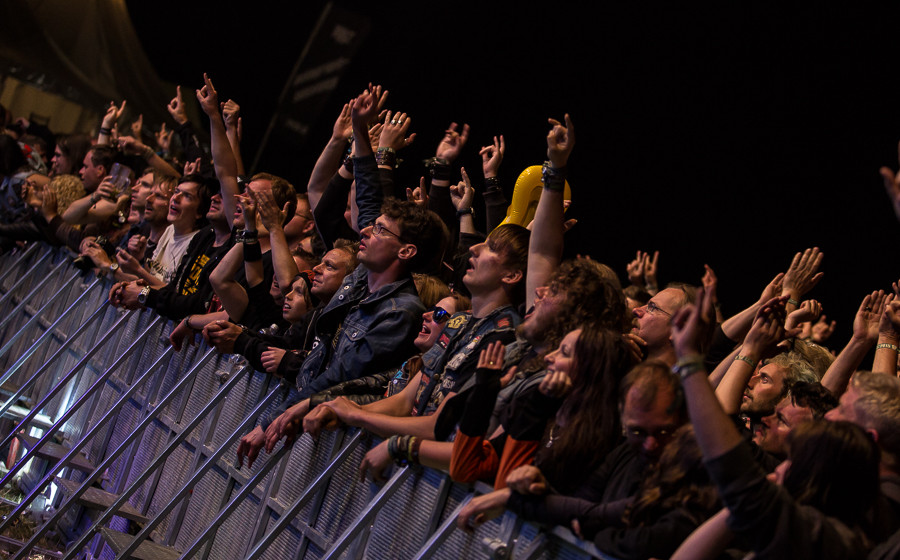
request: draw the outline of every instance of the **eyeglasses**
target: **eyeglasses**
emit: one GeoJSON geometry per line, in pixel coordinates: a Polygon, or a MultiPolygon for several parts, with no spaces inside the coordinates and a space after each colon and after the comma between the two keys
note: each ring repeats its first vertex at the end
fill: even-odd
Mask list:
{"type": "Polygon", "coordinates": [[[449,319],[452,314],[446,310],[438,306],[435,306],[428,310],[428,312],[432,313],[432,320],[436,323],[443,323],[449,319]]]}
{"type": "Polygon", "coordinates": [[[375,222],[372,226],[373,233],[376,235],[380,235],[384,232],[388,233],[396,237],[402,241],[402,237],[398,234],[393,232],[383,225],[377,222],[375,222]]]}
{"type": "Polygon", "coordinates": [[[652,436],[656,441],[663,441],[671,438],[677,428],[662,428],[651,431],[648,431],[642,428],[636,427],[634,428],[627,428],[623,429],[625,435],[630,438],[637,440],[643,441],[652,436]]]}
{"type": "Polygon", "coordinates": [[[647,312],[654,315],[658,311],[668,316],[672,314],[664,310],[657,305],[651,299],[646,305],[647,312]]]}

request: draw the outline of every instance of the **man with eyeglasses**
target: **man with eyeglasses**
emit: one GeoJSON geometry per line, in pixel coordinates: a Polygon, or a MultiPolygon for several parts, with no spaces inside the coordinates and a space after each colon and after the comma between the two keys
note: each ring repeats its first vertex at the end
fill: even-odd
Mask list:
{"type": "Polygon", "coordinates": [[[556,494],[539,469],[531,465],[520,467],[509,475],[506,488],[475,498],[459,513],[458,524],[461,528],[470,528],[488,519],[491,512],[500,511],[504,507],[524,518],[550,525],[567,525],[574,519],[579,521],[583,532],[589,532],[589,527],[607,526],[619,524],[626,508],[630,506],[648,467],[657,461],[677,429],[687,422],[687,415],[678,377],[660,360],[648,360],[634,367],[622,380],[619,395],[619,405],[624,441],[612,450],[582,486],[569,495],[556,494]]]}
{"type": "Polygon", "coordinates": [[[634,310],[634,314],[637,319],[637,326],[633,329],[632,334],[637,337],[637,342],[646,348],[646,359],[659,359],[670,365],[674,365],[676,360],[671,337],[671,317],[685,305],[692,302],[695,296],[693,287],[680,284],[670,285],[658,293],[645,305],[634,310]]]}
{"type": "Polygon", "coordinates": [[[289,411],[312,395],[342,382],[383,371],[398,364],[416,352],[413,343],[420,329],[424,307],[418,297],[411,273],[430,270],[442,254],[448,236],[445,227],[437,215],[413,203],[383,198],[377,166],[368,135],[368,125],[376,119],[378,111],[375,99],[367,91],[357,100],[352,115],[354,134],[354,167],[359,224],[363,225],[358,254],[359,266],[345,277],[341,286],[314,322],[315,337],[312,347],[296,375],[296,385],[278,410],[261,418],[260,425],[242,439],[238,449],[239,465],[247,455],[252,461],[266,441],[266,429],[271,426],[276,441],[289,433],[284,430],[300,422],[289,411]]]}

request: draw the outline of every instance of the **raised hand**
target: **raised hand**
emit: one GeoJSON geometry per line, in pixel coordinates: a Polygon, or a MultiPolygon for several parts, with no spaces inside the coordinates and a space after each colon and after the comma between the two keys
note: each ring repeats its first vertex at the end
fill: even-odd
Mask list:
{"type": "Polygon", "coordinates": [[[176,86],[176,96],[171,100],[167,106],[168,111],[174,120],[180,125],[187,123],[188,119],[185,107],[183,101],[182,94],[180,86],[176,86]]]}
{"type": "Polygon", "coordinates": [[[169,130],[167,132],[165,124],[166,123],[162,123],[159,131],[154,134],[155,139],[157,143],[158,148],[165,152],[169,151],[171,144],[171,139],[173,135],[173,131],[169,130]]]}
{"type": "Polygon", "coordinates": [[[450,190],[451,202],[457,210],[471,207],[474,197],[474,189],[465,168],[461,168],[461,174],[462,180],[456,185],[451,185],[450,190]]]}
{"type": "MultiPolygon", "coordinates": [[[[880,173],[884,181],[885,188],[893,207],[898,220],[900,220],[900,173],[895,174],[889,167],[880,167],[880,173]]],[[[900,159],[900,144],[898,144],[898,159],[900,159]]]]}
{"type": "Polygon", "coordinates": [[[803,253],[797,252],[783,278],[782,295],[787,295],[791,298],[798,301],[816,285],[824,274],[819,270],[824,254],[817,247],[806,249],[803,253]]]}
{"type": "Polygon", "coordinates": [[[196,95],[199,103],[204,112],[210,117],[217,116],[220,108],[217,93],[210,79],[206,73],[203,74],[205,85],[196,91],[196,95]]]}
{"type": "MultiPolygon", "coordinates": [[[[649,252],[645,253],[643,267],[645,282],[647,286],[653,287],[657,286],[657,276],[659,251],[655,251],[651,259],[649,252]]],[[[705,264],[706,272],[703,278],[705,282],[708,275],[711,281],[715,282],[717,280],[712,270],[705,264]]],[[[704,282],[704,286],[708,285],[704,282]]]]}
{"type": "Polygon", "coordinates": [[[758,311],[751,327],[744,340],[741,353],[758,360],[769,357],[777,353],[777,344],[789,336],[794,336],[799,329],[794,329],[789,332],[785,330],[785,307],[788,296],[783,296],[772,299],[762,306],[758,311]]]}
{"type": "Polygon", "coordinates": [[[131,127],[131,131],[132,135],[136,138],[141,138],[143,131],[143,116],[141,113],[136,120],[132,123],[131,127]]]}
{"type": "Polygon", "coordinates": [[[240,107],[238,103],[231,99],[229,99],[225,102],[221,103],[221,109],[226,128],[231,129],[235,129],[239,126],[240,116],[240,107]]]}
{"type": "Polygon", "coordinates": [[[469,124],[464,124],[461,133],[457,131],[458,124],[454,122],[450,124],[436,150],[436,157],[443,159],[451,163],[458,157],[461,150],[468,140],[470,129],[469,124]]]}
{"type": "Polygon", "coordinates": [[[357,97],[351,109],[351,120],[355,129],[363,130],[367,130],[370,123],[374,122],[379,112],[378,105],[378,101],[375,95],[368,90],[365,91],[357,97]]]}
{"type": "Polygon", "coordinates": [[[564,115],[565,127],[558,121],[552,118],[548,120],[552,127],[547,136],[547,141],[548,149],[547,154],[553,168],[560,169],[566,167],[568,159],[574,147],[575,141],[575,136],[573,124],[568,113],[564,115]]]}
{"type": "Polygon", "coordinates": [[[707,344],[713,332],[716,317],[712,301],[715,295],[713,290],[707,290],[701,287],[698,292],[696,305],[692,304],[683,307],[672,317],[672,338],[676,353],[679,358],[700,354],[707,344]]]}
{"type": "Polygon", "coordinates": [[[424,177],[420,177],[420,185],[414,189],[406,188],[407,200],[411,201],[423,208],[427,208],[429,201],[424,177]]]}
{"type": "Polygon", "coordinates": [[[493,136],[493,145],[483,146],[479,152],[482,158],[483,174],[485,178],[497,177],[501,163],[505,154],[505,141],[503,135],[499,135],[499,142],[497,136],[493,136]]]}
{"type": "MultiPolygon", "coordinates": [[[[288,213],[292,204],[289,200],[282,209],[278,208],[273,194],[268,190],[264,190],[256,192],[250,191],[252,197],[256,204],[256,209],[263,224],[269,232],[279,229],[282,229],[288,218],[288,213]]],[[[247,216],[244,221],[248,221],[247,216]]]]}
{"type": "Polygon", "coordinates": [[[834,320],[828,323],[825,315],[823,314],[816,323],[812,324],[811,331],[812,340],[818,344],[822,344],[834,333],[836,326],[836,321],[834,320]]]}
{"type": "Polygon", "coordinates": [[[811,299],[803,301],[797,309],[788,314],[786,324],[787,328],[799,326],[803,323],[815,321],[819,318],[822,313],[822,306],[818,301],[811,299]]]}
{"type": "Polygon", "coordinates": [[[102,120],[101,128],[110,129],[114,128],[124,112],[126,104],[126,100],[123,99],[121,106],[118,108],[112,100],[102,120]]]}
{"type": "Polygon", "coordinates": [[[626,265],[626,269],[629,280],[632,284],[641,288],[645,286],[644,274],[645,254],[638,250],[636,254],[636,258],[626,265]]]}
{"type": "Polygon", "coordinates": [[[392,149],[396,152],[409,145],[414,141],[416,134],[414,133],[406,137],[407,133],[411,125],[411,120],[406,113],[399,113],[394,114],[390,111],[387,111],[386,115],[378,142],[379,148],[388,148],[392,149]]]}
{"type": "Polygon", "coordinates": [[[494,341],[480,352],[478,361],[476,367],[479,370],[490,370],[498,373],[503,370],[505,351],[505,345],[499,341],[494,341]]]}
{"type": "Polygon", "coordinates": [[[235,195],[235,203],[240,206],[245,223],[244,230],[257,231],[257,205],[251,193],[239,193],[235,195]]]}
{"type": "Polygon", "coordinates": [[[196,158],[195,162],[186,161],[184,167],[184,175],[188,175],[192,174],[199,173],[201,169],[201,158],[196,158]]]}
{"type": "Polygon", "coordinates": [[[342,142],[349,140],[352,135],[351,109],[356,100],[352,100],[348,103],[344,104],[340,113],[333,126],[332,140],[342,142]]]}
{"type": "Polygon", "coordinates": [[[859,340],[867,340],[874,342],[878,339],[880,321],[884,310],[887,294],[882,290],[878,290],[866,295],[862,301],[853,322],[853,329],[852,338],[859,340]]]}

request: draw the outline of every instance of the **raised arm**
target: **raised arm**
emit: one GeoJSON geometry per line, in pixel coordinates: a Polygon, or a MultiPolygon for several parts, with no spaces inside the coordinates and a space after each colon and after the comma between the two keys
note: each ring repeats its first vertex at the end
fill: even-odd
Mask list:
{"type": "Polygon", "coordinates": [[[242,137],[242,119],[240,116],[240,106],[234,101],[230,99],[222,104],[222,113],[226,130],[227,137],[236,161],[238,176],[243,176],[245,172],[240,149],[240,145],[242,137]]]}
{"type": "Polygon", "coordinates": [[[270,248],[275,277],[283,293],[289,292],[294,279],[299,272],[297,265],[292,256],[284,231],[283,226],[290,202],[282,209],[278,208],[271,191],[260,191],[253,194],[257,210],[263,224],[269,232],[270,248]]]}
{"type": "Polygon", "coordinates": [[[897,375],[898,344],[900,346],[900,301],[896,300],[896,294],[886,295],[882,314],[879,323],[879,331],[872,371],[883,373],[893,376],[897,375]]]}
{"type": "Polygon", "coordinates": [[[554,119],[547,119],[552,126],[547,136],[547,154],[550,165],[545,165],[543,177],[543,190],[535,213],[529,245],[528,268],[526,279],[526,308],[530,308],[534,302],[536,289],[547,284],[551,276],[561,260],[563,247],[564,221],[563,194],[566,176],[566,166],[575,143],[574,127],[568,114],[565,114],[565,126],[554,119]]]}
{"type": "Polygon", "coordinates": [[[725,375],[716,388],[715,392],[726,414],[737,414],[740,410],[744,391],[760,360],[776,353],[776,345],[787,336],[784,327],[784,308],[787,296],[772,299],[760,308],[739,352],[732,361],[725,375]]]}
{"type": "Polygon", "coordinates": [[[123,99],[121,106],[116,107],[115,103],[111,101],[109,106],[102,120],[97,140],[97,145],[109,145],[113,144],[115,139],[113,133],[116,127],[117,122],[124,112],[127,101],[123,99]]]}
{"type": "Polygon", "coordinates": [[[850,378],[860,365],[864,357],[875,343],[878,337],[880,320],[884,309],[884,303],[886,295],[884,291],[876,291],[865,296],[858,309],[853,324],[853,332],[850,340],[828,369],[822,379],[821,384],[836,396],[840,396],[845,391],[850,378]]]}
{"type": "Polygon", "coordinates": [[[210,120],[211,147],[215,172],[220,184],[222,197],[223,211],[228,221],[229,228],[233,227],[232,222],[235,211],[235,197],[240,191],[237,180],[238,174],[238,164],[228,138],[220,110],[217,93],[209,77],[204,73],[204,86],[195,92],[201,107],[210,120]]]}
{"type": "Polygon", "coordinates": [[[315,211],[323,194],[326,190],[332,177],[340,170],[344,154],[348,148],[348,143],[352,135],[352,123],[350,118],[353,101],[344,105],[334,124],[332,135],[316,162],[312,171],[307,188],[311,211],[315,211]]]}
{"type": "Polygon", "coordinates": [[[351,111],[354,139],[354,173],[356,184],[356,201],[358,209],[358,225],[360,229],[372,225],[380,214],[383,197],[383,193],[369,135],[369,125],[376,120],[379,109],[379,100],[384,94],[379,85],[371,92],[367,89],[357,98],[351,111]]]}
{"type": "Polygon", "coordinates": [[[823,275],[819,270],[824,254],[816,247],[806,249],[803,253],[796,253],[783,279],[782,288],[782,294],[789,297],[786,309],[789,313],[798,307],[802,299],[819,281],[823,275]]]}

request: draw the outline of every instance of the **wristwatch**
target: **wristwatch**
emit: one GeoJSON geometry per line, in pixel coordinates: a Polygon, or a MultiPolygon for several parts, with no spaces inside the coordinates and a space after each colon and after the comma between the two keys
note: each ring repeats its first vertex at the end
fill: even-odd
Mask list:
{"type": "Polygon", "coordinates": [[[114,275],[118,270],[120,268],[118,263],[116,262],[112,262],[109,267],[109,271],[114,275]]]}
{"type": "Polygon", "coordinates": [[[138,302],[142,305],[146,305],[146,301],[150,291],[150,287],[145,285],[141,290],[137,298],[138,302]]]}

